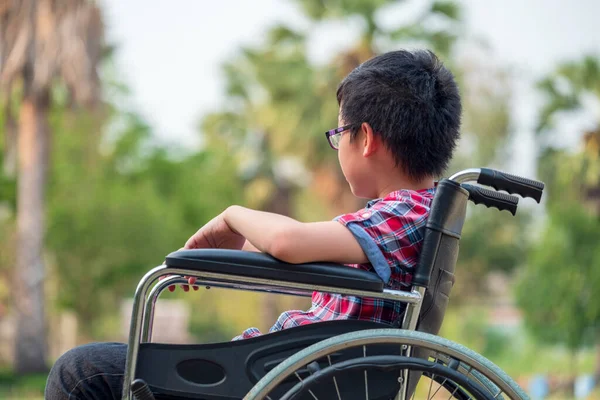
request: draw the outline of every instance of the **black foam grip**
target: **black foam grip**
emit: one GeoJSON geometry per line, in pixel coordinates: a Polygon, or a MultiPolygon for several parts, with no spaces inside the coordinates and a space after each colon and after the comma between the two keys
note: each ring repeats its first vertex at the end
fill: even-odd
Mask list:
{"type": "Polygon", "coordinates": [[[514,216],[516,213],[519,199],[516,197],[505,193],[501,193],[474,185],[462,184],[461,186],[469,192],[469,200],[476,204],[483,204],[488,207],[495,207],[501,211],[506,210],[510,212],[514,216]]]}
{"type": "Polygon", "coordinates": [[[133,381],[131,387],[134,400],[156,400],[145,381],[141,379],[137,379],[133,381]]]}
{"type": "Polygon", "coordinates": [[[528,197],[540,202],[544,188],[544,183],[542,182],[529,179],[487,168],[482,168],[477,183],[495,188],[497,190],[503,190],[508,192],[508,193],[521,195],[523,197],[528,197]]]}

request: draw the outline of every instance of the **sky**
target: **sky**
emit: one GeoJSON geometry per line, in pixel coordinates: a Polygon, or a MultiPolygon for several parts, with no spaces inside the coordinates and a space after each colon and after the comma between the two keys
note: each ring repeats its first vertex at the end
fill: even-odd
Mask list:
{"type": "MultiPolygon", "coordinates": [[[[176,0],[102,0],[109,39],[118,45],[116,61],[120,77],[132,90],[131,106],[143,115],[161,140],[182,144],[198,143],[198,122],[200,117],[223,104],[223,81],[220,71],[220,65],[242,45],[259,43],[269,25],[277,21],[298,25],[305,24],[291,0],[176,0]]],[[[515,144],[515,151],[524,158],[531,158],[533,142],[531,130],[535,120],[535,110],[540,100],[531,89],[533,81],[551,70],[560,61],[579,58],[585,53],[600,53],[600,31],[597,20],[600,10],[600,1],[594,0],[462,0],[467,35],[487,42],[492,52],[492,61],[511,67],[515,74],[515,94],[512,106],[519,140],[515,144]]],[[[311,56],[316,60],[325,60],[331,52],[352,42],[353,30],[346,25],[332,23],[313,34],[311,56]]],[[[385,16],[387,21],[407,19],[428,1],[411,1],[385,16]]],[[[568,145],[576,142],[574,134],[579,126],[564,124],[561,137],[568,145]]],[[[524,161],[520,168],[532,173],[533,163],[524,161]]],[[[589,116],[582,118],[579,124],[589,123],[589,116]]]]}

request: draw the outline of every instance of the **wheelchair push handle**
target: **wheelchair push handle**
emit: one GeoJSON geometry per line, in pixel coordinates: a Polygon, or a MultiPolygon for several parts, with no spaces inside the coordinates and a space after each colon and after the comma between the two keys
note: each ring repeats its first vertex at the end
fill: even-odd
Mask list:
{"type": "Polygon", "coordinates": [[[514,216],[516,213],[519,199],[517,197],[507,194],[498,192],[474,185],[466,184],[460,185],[469,192],[469,200],[476,204],[483,204],[487,207],[490,208],[494,207],[501,211],[506,210],[510,212],[514,216]]]}
{"type": "Polygon", "coordinates": [[[503,190],[511,194],[517,194],[523,197],[528,197],[540,202],[544,188],[544,183],[530,179],[487,168],[471,168],[459,172],[448,178],[458,183],[475,182],[479,184],[492,187],[497,190],[503,190]]]}
{"type": "Polygon", "coordinates": [[[503,190],[508,192],[508,193],[521,195],[523,197],[528,197],[533,199],[538,203],[540,202],[544,188],[544,183],[530,179],[487,168],[481,168],[477,183],[495,188],[497,190],[503,190]]]}

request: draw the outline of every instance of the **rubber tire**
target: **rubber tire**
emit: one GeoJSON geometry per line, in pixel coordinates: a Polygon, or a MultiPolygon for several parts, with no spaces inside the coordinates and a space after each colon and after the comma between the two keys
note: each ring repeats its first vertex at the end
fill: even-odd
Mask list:
{"type": "Polygon", "coordinates": [[[402,345],[416,346],[445,354],[452,357],[460,362],[474,367],[474,377],[486,385],[488,389],[499,387],[504,393],[503,399],[529,400],[527,394],[501,369],[483,356],[459,344],[438,336],[416,331],[410,331],[398,329],[374,329],[348,333],[333,337],[314,344],[307,348],[293,355],[274,368],[259,381],[244,398],[244,400],[262,400],[281,381],[300,367],[339,349],[377,343],[395,343],[402,345]]]}

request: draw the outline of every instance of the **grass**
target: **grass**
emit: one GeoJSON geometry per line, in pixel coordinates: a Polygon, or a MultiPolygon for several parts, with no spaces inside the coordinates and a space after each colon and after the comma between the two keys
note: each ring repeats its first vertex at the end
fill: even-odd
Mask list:
{"type": "Polygon", "coordinates": [[[558,378],[593,373],[594,371],[596,353],[593,348],[582,349],[574,355],[562,346],[551,346],[537,343],[520,328],[506,331],[496,328],[491,328],[480,310],[474,307],[470,309],[450,310],[446,315],[440,335],[463,345],[481,354],[493,362],[515,379],[539,374],[550,375],[558,378]]]}
{"type": "Polygon", "coordinates": [[[25,399],[32,400],[44,400],[44,390],[48,373],[43,373],[23,376],[19,376],[7,369],[2,369],[0,372],[0,399],[11,400],[21,400],[25,399]]]}

